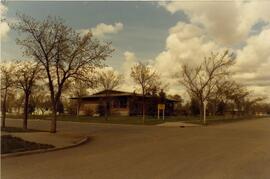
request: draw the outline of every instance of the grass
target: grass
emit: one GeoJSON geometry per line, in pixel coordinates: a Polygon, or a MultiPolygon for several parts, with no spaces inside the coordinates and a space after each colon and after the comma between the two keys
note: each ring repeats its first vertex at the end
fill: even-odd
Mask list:
{"type": "MultiPolygon", "coordinates": [[[[140,116],[109,116],[109,119],[107,120],[103,117],[80,116],[69,115],[62,115],[58,116],[58,121],[66,121],[83,122],[102,123],[124,124],[133,124],[142,125],[143,123],[142,117],[140,116]]],[[[159,124],[165,122],[162,120],[158,120],[158,119],[151,116],[147,116],[145,120],[145,125],[150,125],[159,124]]],[[[40,115],[29,115],[29,119],[35,119],[50,120],[52,117],[48,115],[44,116],[40,115]]],[[[13,115],[9,114],[8,116],[7,114],[7,118],[21,119],[23,117],[19,115],[13,115]]],[[[180,120],[175,118],[177,117],[165,117],[166,121],[177,121],[180,120]]]]}
{"type": "Polygon", "coordinates": [[[1,131],[4,132],[17,132],[15,133],[20,132],[18,133],[23,132],[44,132],[44,131],[33,129],[26,129],[26,130],[22,128],[14,127],[8,127],[2,128],[1,126],[1,131]]]}
{"type": "MultiPolygon", "coordinates": [[[[141,116],[110,116],[108,120],[107,120],[103,117],[80,116],[68,115],[61,115],[59,116],[58,117],[58,121],[67,121],[78,122],[99,123],[104,123],[121,124],[125,124],[146,125],[153,125],[160,124],[166,122],[173,122],[182,121],[197,124],[201,124],[202,122],[199,116],[165,116],[165,122],[161,119],[158,120],[157,117],[150,116],[146,116],[144,124],[141,116]]],[[[207,123],[208,125],[225,123],[229,122],[233,122],[248,119],[252,119],[257,118],[259,117],[249,116],[234,116],[236,117],[228,116],[207,116],[207,123]]],[[[32,119],[37,119],[50,120],[51,116],[47,115],[41,116],[43,115],[30,115],[29,118],[32,119]]],[[[10,114],[6,117],[11,118],[15,118],[20,119],[23,117],[19,115],[12,115],[10,114]]]]}
{"type": "Polygon", "coordinates": [[[5,154],[10,153],[20,152],[32,150],[43,149],[53,148],[54,147],[53,145],[43,144],[36,143],[23,140],[23,139],[9,135],[2,135],[1,138],[1,154],[5,154]]]}
{"type": "MultiPolygon", "coordinates": [[[[205,124],[210,125],[214,125],[228,123],[237,122],[245,120],[249,120],[254,119],[264,118],[265,117],[253,116],[207,116],[207,123],[205,124]]],[[[196,124],[202,124],[202,121],[200,120],[193,120],[191,121],[184,121],[186,122],[196,124]]]]}

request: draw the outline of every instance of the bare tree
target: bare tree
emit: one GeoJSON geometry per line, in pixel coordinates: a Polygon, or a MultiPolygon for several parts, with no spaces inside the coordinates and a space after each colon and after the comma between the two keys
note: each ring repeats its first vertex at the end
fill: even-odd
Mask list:
{"type": "Polygon", "coordinates": [[[37,110],[41,112],[42,116],[46,113],[45,112],[49,110],[50,108],[51,110],[51,104],[49,95],[45,90],[38,88],[37,90],[36,88],[32,95],[32,100],[35,106],[35,111],[37,110]]]}
{"type": "MultiPolygon", "coordinates": [[[[85,81],[78,80],[76,79],[74,80],[70,83],[69,88],[70,90],[67,92],[72,96],[76,96],[78,98],[77,101],[77,107],[76,112],[77,116],[79,116],[79,112],[81,107],[81,99],[82,97],[87,95],[88,93],[87,94],[87,89],[90,87],[94,87],[91,85],[89,86],[89,84],[84,82],[85,81]]],[[[94,81],[92,80],[91,80],[92,82],[94,81]]]]}
{"type": "Polygon", "coordinates": [[[24,93],[24,110],[23,125],[23,129],[27,129],[27,124],[29,109],[29,104],[30,96],[32,92],[33,89],[36,85],[37,80],[41,79],[42,74],[41,71],[40,64],[34,61],[28,60],[26,61],[17,61],[16,64],[17,68],[15,73],[16,79],[16,81],[18,88],[22,89],[24,93]]]}
{"type": "Polygon", "coordinates": [[[228,78],[224,77],[220,78],[216,81],[212,94],[209,97],[210,105],[209,103],[208,107],[211,106],[212,108],[212,112],[211,110],[212,115],[216,115],[218,111],[222,114],[224,113],[224,111],[229,99],[229,95],[233,93],[234,93],[236,84],[236,82],[229,77],[229,75],[228,78]],[[224,107],[222,108],[222,110],[220,106],[224,107]]]}
{"type": "Polygon", "coordinates": [[[255,104],[254,103],[253,110],[253,114],[260,116],[269,115],[270,113],[270,104],[265,102],[259,102],[255,104]]]}
{"type": "Polygon", "coordinates": [[[220,78],[225,77],[225,76],[230,74],[229,69],[229,67],[233,65],[235,56],[227,50],[223,53],[221,54],[217,53],[213,53],[208,57],[204,59],[203,63],[198,66],[194,67],[190,67],[189,65],[185,64],[182,66],[182,77],[180,81],[186,88],[188,91],[191,97],[194,97],[199,100],[200,104],[200,114],[202,118],[203,110],[203,105],[205,101],[209,99],[210,95],[211,96],[216,84],[220,78]]]}
{"type": "Polygon", "coordinates": [[[233,102],[232,110],[243,111],[244,109],[244,103],[246,98],[250,95],[250,91],[247,90],[244,86],[236,82],[232,84],[232,85],[227,92],[226,97],[233,102]]]}
{"type": "Polygon", "coordinates": [[[149,90],[150,89],[155,85],[153,85],[157,80],[158,82],[158,76],[156,72],[149,66],[146,64],[140,62],[132,67],[131,70],[131,77],[137,85],[139,85],[141,89],[143,98],[143,105],[142,109],[143,115],[143,124],[145,120],[145,99],[145,97],[146,95],[149,90]]]}
{"type": "Polygon", "coordinates": [[[97,79],[98,85],[101,89],[105,91],[106,98],[105,103],[105,119],[108,120],[108,117],[110,108],[110,104],[111,98],[110,99],[111,91],[117,88],[120,84],[123,77],[114,71],[112,70],[103,70],[105,71],[101,71],[98,73],[98,77],[97,79]]]}
{"type": "Polygon", "coordinates": [[[109,57],[113,50],[111,48],[111,43],[101,44],[98,40],[94,40],[90,32],[82,36],[70,27],[66,26],[61,19],[49,17],[42,21],[39,21],[31,17],[24,15],[18,15],[19,22],[14,25],[14,28],[19,32],[24,34],[16,42],[23,47],[25,55],[32,57],[38,62],[39,62],[44,69],[47,76],[48,85],[50,92],[53,114],[50,131],[53,133],[56,132],[57,106],[59,105],[63,89],[67,81],[72,78],[76,78],[83,79],[86,72],[93,71],[98,66],[102,66],[102,61],[109,57]]]}
{"type": "Polygon", "coordinates": [[[13,63],[2,63],[0,67],[1,79],[1,105],[2,121],[1,125],[3,128],[6,127],[5,123],[7,108],[7,99],[10,92],[10,91],[14,85],[14,76],[15,67],[13,63]]]}
{"type": "Polygon", "coordinates": [[[249,115],[253,113],[254,109],[252,108],[255,106],[259,103],[263,102],[266,98],[265,96],[259,96],[255,95],[252,91],[250,91],[244,86],[238,83],[234,82],[234,85],[231,86],[229,91],[227,92],[227,96],[226,96],[229,100],[233,101],[233,110],[235,110],[239,111],[239,114],[245,115],[249,115]]]}
{"type": "Polygon", "coordinates": [[[19,114],[21,113],[21,109],[23,106],[24,100],[24,96],[22,92],[20,91],[22,90],[16,89],[15,93],[17,94],[15,96],[14,94],[14,99],[12,100],[8,99],[8,101],[13,108],[14,108],[16,113],[19,114]]]}
{"type": "Polygon", "coordinates": [[[248,98],[247,98],[244,103],[244,108],[246,116],[247,115],[251,115],[255,113],[256,113],[256,106],[261,103],[267,98],[265,97],[256,97],[250,98],[252,97],[248,98]]]}

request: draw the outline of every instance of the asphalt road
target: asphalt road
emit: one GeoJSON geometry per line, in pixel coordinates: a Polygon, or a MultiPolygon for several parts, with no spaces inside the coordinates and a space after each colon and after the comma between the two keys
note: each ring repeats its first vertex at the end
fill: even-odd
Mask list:
{"type": "MultiPolygon", "coordinates": [[[[3,179],[37,179],[41,178],[52,179],[74,179],[78,178],[83,179],[101,179],[105,178],[112,179],[176,179],[180,178],[187,179],[197,178],[204,179],[228,179],[226,178],[245,179],[253,178],[256,179],[270,179],[270,119],[257,119],[219,125],[204,127],[176,128],[171,128],[151,126],[120,125],[59,122],[58,125],[60,131],[73,131],[74,133],[87,135],[92,137],[92,140],[86,144],[79,147],[60,151],[2,159],[1,174],[3,179]]],[[[49,121],[30,121],[30,127],[42,129],[48,129],[49,121]]],[[[16,125],[18,121],[10,120],[8,124],[16,125]]]]}

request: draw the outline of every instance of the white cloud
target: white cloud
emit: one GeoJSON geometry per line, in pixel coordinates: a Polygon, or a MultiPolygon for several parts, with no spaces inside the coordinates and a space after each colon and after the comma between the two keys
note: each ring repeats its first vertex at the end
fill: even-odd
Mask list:
{"type": "Polygon", "coordinates": [[[130,76],[131,71],[131,67],[137,63],[138,61],[138,59],[133,52],[126,51],[123,55],[124,55],[124,63],[122,65],[121,69],[120,69],[122,73],[124,78],[124,82],[122,86],[121,87],[122,90],[127,91],[134,91],[134,87],[135,85],[133,81],[130,76]]]}
{"type": "Polygon", "coordinates": [[[247,2],[231,1],[227,2],[223,1],[218,2],[197,2],[195,3],[173,1],[159,4],[172,13],[179,11],[183,11],[188,17],[190,21],[189,23],[179,22],[169,30],[169,35],[166,40],[166,49],[157,56],[155,60],[155,66],[163,75],[163,79],[170,82],[172,91],[174,91],[178,88],[179,93],[182,89],[181,86],[173,76],[175,73],[179,73],[181,64],[186,63],[193,65],[197,64],[212,51],[222,51],[224,48],[239,44],[243,44],[240,49],[229,49],[237,54],[236,63],[232,70],[234,71],[234,79],[247,86],[248,89],[253,91],[259,95],[266,95],[270,98],[269,94],[270,88],[270,25],[270,2],[263,1],[259,2],[247,2]],[[253,26],[260,22],[264,22],[263,29],[256,29],[256,33],[250,33],[254,30],[253,26]]]}
{"type": "Polygon", "coordinates": [[[255,93],[266,95],[270,98],[269,94],[270,88],[270,35],[270,26],[268,29],[264,29],[258,35],[252,36],[247,39],[246,44],[243,48],[238,50],[237,53],[238,57],[234,68],[235,73],[234,78],[247,86],[250,90],[254,90],[255,93]]]}
{"type": "Polygon", "coordinates": [[[264,1],[255,2],[227,1],[223,1],[217,2],[213,1],[209,2],[198,2],[194,3],[188,2],[182,2],[172,1],[174,2],[161,3],[160,5],[164,7],[172,13],[179,11],[184,11],[186,15],[190,18],[191,23],[203,26],[212,38],[220,43],[228,45],[237,43],[245,39],[248,35],[254,25],[259,21],[270,22],[270,2],[264,1]]]}
{"type": "Polygon", "coordinates": [[[134,53],[129,51],[125,51],[124,54],[125,60],[129,62],[136,61],[137,59],[137,58],[134,53]]]}
{"type": "MultiPolygon", "coordinates": [[[[183,11],[189,19],[189,23],[179,22],[169,29],[169,34],[166,40],[165,49],[153,59],[151,65],[160,73],[162,81],[169,84],[169,93],[178,93],[185,96],[185,90],[175,77],[175,74],[179,74],[183,63],[187,63],[191,65],[199,64],[205,57],[209,55],[211,51],[217,52],[221,52],[226,48],[236,45],[242,44],[241,48],[237,49],[228,49],[237,53],[236,63],[233,69],[235,73],[233,78],[245,85],[256,93],[269,96],[270,86],[270,2],[264,1],[257,2],[253,1],[249,2],[231,1],[224,1],[216,2],[214,1],[190,3],[192,2],[182,2],[172,1],[159,4],[172,13],[179,11],[183,11]],[[254,25],[264,21],[262,29],[255,29],[256,33],[250,33],[254,31],[254,25]]],[[[131,92],[134,88],[134,84],[130,78],[130,68],[139,60],[133,52],[124,52],[124,62],[121,70],[125,78],[123,89],[131,92]]],[[[99,24],[96,28],[91,29],[95,36],[102,36],[107,33],[116,33],[123,29],[123,25],[115,23],[114,25],[99,24]]]]}
{"type": "Polygon", "coordinates": [[[116,22],[118,23],[112,24],[114,25],[101,23],[99,24],[94,28],[84,29],[82,29],[78,31],[82,33],[83,34],[88,33],[90,31],[92,32],[93,36],[98,37],[102,37],[106,34],[115,34],[123,30],[124,25],[120,22],[116,22]]]}
{"type": "MultiPolygon", "coordinates": [[[[183,87],[178,81],[175,75],[180,73],[182,64],[196,65],[202,62],[205,56],[208,56],[210,52],[222,52],[226,48],[212,40],[205,29],[199,27],[194,24],[190,24],[179,22],[177,24],[169,29],[169,35],[166,40],[166,49],[162,52],[154,59],[153,64],[155,68],[161,75],[162,80],[170,85],[168,93],[178,93],[182,95],[187,96],[183,87]]],[[[266,90],[270,91],[270,38],[270,28],[264,28],[259,34],[251,36],[247,39],[243,48],[238,50],[229,49],[230,51],[234,51],[237,55],[236,64],[232,69],[235,74],[233,78],[247,86],[249,90],[253,90],[256,94],[266,95],[266,90]]]]}
{"type": "MultiPolygon", "coordinates": [[[[225,48],[225,47],[209,38],[209,35],[205,29],[197,26],[196,24],[191,24],[179,22],[177,24],[169,29],[169,34],[166,40],[166,48],[153,59],[151,64],[161,76],[162,81],[169,84],[168,93],[171,94],[179,94],[187,100],[188,96],[183,86],[179,82],[175,75],[181,73],[181,65],[184,64],[195,65],[201,63],[204,59],[204,57],[209,55],[211,51],[216,52],[222,52],[225,48]]],[[[270,28],[266,27],[259,33],[248,38],[245,42],[245,46],[238,50],[230,49],[230,51],[233,51],[237,54],[236,65],[231,69],[235,72],[234,79],[247,86],[248,89],[259,95],[269,96],[270,86],[270,34],[270,28]]],[[[121,70],[123,73],[125,78],[125,82],[122,88],[128,91],[133,91],[134,84],[130,77],[130,69],[138,60],[135,54],[128,51],[124,53],[124,62],[121,70]]],[[[145,58],[144,61],[148,61],[145,58]]]]}
{"type": "Polygon", "coordinates": [[[8,33],[10,30],[10,28],[8,24],[5,19],[6,18],[5,15],[8,9],[8,8],[1,3],[0,4],[0,16],[1,20],[0,25],[0,40],[1,40],[6,37],[8,33]]]}
{"type": "MultiPolygon", "coordinates": [[[[135,84],[131,78],[130,74],[131,72],[131,67],[137,63],[138,61],[138,59],[133,52],[125,51],[123,54],[124,63],[121,64],[123,65],[119,68],[121,69],[116,70],[112,67],[108,66],[109,67],[97,68],[96,70],[97,72],[112,71],[117,74],[122,76],[123,78],[121,83],[118,89],[121,90],[130,92],[134,91],[135,84]]],[[[96,92],[95,90],[94,92],[96,92]]]]}
{"type": "Polygon", "coordinates": [[[156,57],[153,65],[156,69],[161,75],[162,81],[169,84],[169,93],[176,93],[177,90],[179,93],[183,94],[184,90],[182,86],[179,82],[175,75],[180,73],[182,64],[196,65],[202,62],[205,56],[207,56],[211,51],[215,51],[218,49],[222,49],[218,45],[208,39],[204,31],[198,27],[192,24],[188,24],[180,22],[173,27],[169,29],[169,35],[166,40],[166,49],[162,52],[156,57]]]}
{"type": "Polygon", "coordinates": [[[265,29],[258,34],[250,37],[247,39],[246,44],[243,48],[238,50],[237,53],[238,57],[236,66],[235,66],[237,71],[246,72],[261,72],[261,68],[266,67],[264,66],[270,65],[270,28],[266,29],[265,29]]]}

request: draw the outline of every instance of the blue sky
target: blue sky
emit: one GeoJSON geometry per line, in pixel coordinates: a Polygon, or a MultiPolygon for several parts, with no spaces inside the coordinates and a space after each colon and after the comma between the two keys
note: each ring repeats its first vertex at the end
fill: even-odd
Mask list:
{"type": "MultiPolygon", "coordinates": [[[[15,18],[16,12],[23,13],[34,17],[38,19],[42,19],[47,16],[60,16],[65,20],[67,24],[77,30],[85,28],[94,28],[98,23],[112,24],[119,22],[123,23],[124,27],[122,31],[116,34],[109,34],[104,36],[101,40],[112,41],[113,46],[116,50],[113,54],[112,58],[107,60],[107,64],[116,68],[123,63],[123,52],[128,51],[135,52],[138,57],[142,59],[151,59],[164,49],[165,41],[168,34],[168,29],[180,20],[187,21],[187,17],[182,13],[172,14],[161,7],[155,2],[8,2],[6,5],[8,9],[7,14],[7,18],[15,18]]],[[[18,47],[15,43],[16,33],[10,32],[9,38],[4,40],[2,44],[2,59],[7,59],[20,58],[21,56],[18,47]]]]}

